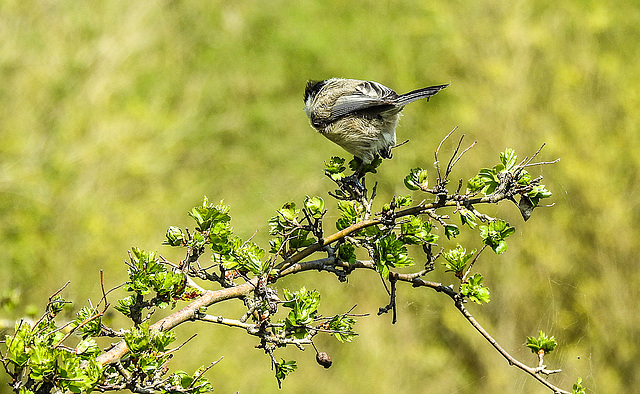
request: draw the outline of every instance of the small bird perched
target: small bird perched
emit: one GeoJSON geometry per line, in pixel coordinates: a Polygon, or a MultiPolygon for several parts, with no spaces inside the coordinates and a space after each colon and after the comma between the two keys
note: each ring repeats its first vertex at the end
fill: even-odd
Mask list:
{"type": "Polygon", "coordinates": [[[431,86],[400,95],[391,89],[377,82],[351,79],[332,78],[321,81],[309,81],[305,90],[305,112],[314,128],[330,140],[339,145],[348,152],[361,159],[364,165],[372,162],[377,154],[384,158],[391,158],[391,149],[396,146],[396,135],[395,131],[401,112],[405,105],[417,100],[431,97],[450,84],[431,86]]]}

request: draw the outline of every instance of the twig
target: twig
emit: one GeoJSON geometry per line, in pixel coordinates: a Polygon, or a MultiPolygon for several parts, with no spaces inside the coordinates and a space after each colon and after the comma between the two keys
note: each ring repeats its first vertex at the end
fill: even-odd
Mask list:
{"type": "Polygon", "coordinates": [[[389,273],[390,289],[390,301],[388,305],[384,307],[379,308],[378,315],[385,313],[387,313],[391,308],[392,312],[392,324],[395,324],[397,321],[397,315],[396,292],[396,284],[397,278],[392,271],[389,273]]]}
{"type": "Polygon", "coordinates": [[[53,299],[53,298],[65,289],[70,283],[70,281],[67,281],[64,285],[55,292],[49,297],[49,302],[50,304],[53,299]]]}
{"type": "Polygon", "coordinates": [[[193,376],[193,380],[189,386],[188,387],[188,388],[192,388],[193,386],[200,378],[202,376],[210,369],[217,364],[223,359],[222,355],[219,359],[213,362],[208,366],[198,373],[193,376]]]}
{"type": "Polygon", "coordinates": [[[125,285],[127,283],[122,283],[116,286],[105,292],[104,287],[104,281],[103,270],[100,270],[101,289],[102,291],[103,296],[100,300],[96,306],[96,309],[104,300],[106,303],[106,296],[112,292],[113,291],[125,285]]]}
{"type": "Polygon", "coordinates": [[[178,346],[163,353],[162,352],[162,356],[171,354],[179,350],[198,335],[195,333],[192,335],[186,340],[178,346]]]}
{"type": "MultiPolygon", "coordinates": [[[[474,147],[477,142],[478,141],[474,141],[474,142],[461,152],[453,162],[451,162],[451,170],[455,165],[467,151],[474,147]]],[[[462,137],[461,140],[462,142],[462,137]]]]}
{"type": "Polygon", "coordinates": [[[434,153],[435,159],[435,164],[438,175],[438,179],[442,179],[439,163],[438,156],[438,154],[443,143],[447,140],[449,136],[455,132],[459,126],[455,126],[440,142],[437,148],[434,153]]]}
{"type": "MultiPolygon", "coordinates": [[[[47,309],[45,313],[34,323],[32,327],[34,328],[38,326],[45,318],[51,314],[51,311],[48,310],[50,306],[53,302],[53,299],[61,292],[70,284],[70,281],[67,281],[63,286],[56,291],[49,297],[48,302],[46,308],[47,309]]],[[[71,303],[68,301],[64,301],[64,303],[71,303]]],[[[22,320],[21,323],[19,324],[22,324],[22,320]]],[[[52,316],[55,317],[55,315],[52,316]]]]}
{"type": "Polygon", "coordinates": [[[541,370],[538,368],[532,368],[522,363],[509,354],[505,349],[500,346],[497,342],[475,319],[464,306],[462,299],[459,298],[455,300],[455,306],[469,322],[511,365],[515,366],[529,374],[545,386],[558,394],[570,394],[570,393],[559,388],[540,376],[539,373],[544,371],[549,372],[560,372],[560,370],[549,371],[545,370],[541,370]]]}
{"type": "Polygon", "coordinates": [[[535,157],[539,154],[546,144],[547,143],[543,143],[533,155],[529,158],[525,157],[521,163],[525,165],[532,161],[535,157]]]}
{"type": "Polygon", "coordinates": [[[461,279],[461,283],[466,283],[468,275],[470,272],[475,263],[478,259],[480,255],[485,249],[488,246],[485,244],[476,255],[469,265],[466,271],[461,279]]]}
{"type": "Polygon", "coordinates": [[[102,317],[110,305],[110,304],[106,303],[105,306],[102,311],[86,319],[76,326],[74,327],[59,340],[53,347],[55,348],[59,346],[71,335],[78,329],[81,327],[86,325],[92,321],[101,317],[102,317]]]}
{"type": "Polygon", "coordinates": [[[103,299],[104,301],[105,299],[105,303],[107,303],[105,290],[104,285],[104,272],[101,268],[100,273],[100,282],[102,294],[103,296],[96,306],[96,307],[99,306],[103,299]]]}
{"type": "Polygon", "coordinates": [[[560,161],[560,158],[550,161],[531,163],[531,162],[541,151],[546,144],[544,142],[540,147],[530,158],[526,157],[522,160],[518,166],[518,167],[523,168],[532,166],[543,165],[552,164],[556,163],[560,161]]]}
{"type": "Polygon", "coordinates": [[[231,327],[237,327],[245,329],[250,333],[256,332],[260,329],[257,324],[246,323],[239,320],[225,318],[222,316],[216,316],[205,314],[199,314],[195,316],[195,319],[208,322],[219,324],[231,327]]]}
{"type": "Polygon", "coordinates": [[[452,154],[448,164],[447,165],[445,172],[445,177],[443,178],[447,179],[450,173],[453,166],[453,163],[454,159],[460,148],[463,140],[465,136],[463,133],[459,140],[457,145],[452,154]]]}
{"type": "Polygon", "coordinates": [[[542,165],[554,164],[560,161],[561,159],[559,158],[552,161],[546,161],[542,162],[530,163],[524,165],[521,167],[528,167],[542,165]]]}

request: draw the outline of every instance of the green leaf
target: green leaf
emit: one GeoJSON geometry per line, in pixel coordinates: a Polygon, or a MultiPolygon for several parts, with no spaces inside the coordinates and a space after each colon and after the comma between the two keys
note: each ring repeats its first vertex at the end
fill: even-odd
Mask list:
{"type": "Polygon", "coordinates": [[[275,364],[275,375],[278,381],[284,380],[289,373],[293,372],[297,368],[296,361],[292,360],[293,361],[286,361],[282,358],[281,361],[275,364]]]}
{"type": "Polygon", "coordinates": [[[100,348],[94,339],[84,339],[79,342],[74,351],[84,359],[90,357],[94,357],[98,356],[101,352],[100,348]]]}
{"type": "Polygon", "coordinates": [[[132,327],[129,331],[124,334],[124,339],[127,346],[133,354],[137,354],[141,353],[145,351],[150,348],[151,339],[148,322],[146,322],[137,327],[132,327]]]}
{"type": "Polygon", "coordinates": [[[58,294],[47,304],[47,312],[52,315],[55,316],[62,311],[65,305],[70,304],[70,302],[68,302],[58,294]]]}
{"type": "Polygon", "coordinates": [[[81,326],[77,330],[82,333],[82,338],[84,339],[90,336],[99,336],[101,332],[101,317],[94,318],[93,317],[99,314],[98,313],[97,309],[84,306],[76,314],[76,318],[73,323],[73,327],[81,326]],[[81,324],[86,321],[85,325],[81,325],[81,324]],[[93,318],[93,321],[89,319],[93,318]]]}
{"type": "Polygon", "coordinates": [[[91,392],[102,378],[103,370],[102,365],[93,358],[82,359],[75,354],[66,352],[60,352],[60,362],[57,368],[57,372],[59,376],[59,381],[60,387],[65,391],[70,391],[75,393],[86,392],[91,392]]]}
{"type": "Polygon", "coordinates": [[[515,232],[515,228],[511,226],[505,221],[501,219],[490,222],[488,226],[480,226],[479,228],[483,243],[492,248],[496,254],[501,254],[505,252],[507,248],[506,241],[503,240],[515,232]]]}
{"type": "Polygon", "coordinates": [[[176,394],[178,393],[201,394],[213,392],[213,388],[209,381],[201,375],[202,367],[194,374],[200,374],[200,375],[197,380],[185,372],[183,371],[177,371],[173,374],[169,376],[168,380],[173,387],[179,388],[183,389],[174,391],[160,390],[164,394],[176,394]]]}
{"type": "Polygon", "coordinates": [[[442,256],[447,261],[442,263],[446,268],[446,272],[454,272],[457,276],[461,278],[464,271],[467,263],[473,256],[476,250],[472,250],[469,254],[459,243],[456,248],[443,253],[442,256]]]}
{"type": "Polygon", "coordinates": [[[514,150],[508,147],[505,151],[500,153],[500,160],[502,164],[504,167],[505,171],[510,171],[515,167],[517,159],[517,155],[516,155],[514,150]]]}
{"type": "Polygon", "coordinates": [[[154,376],[164,363],[166,361],[166,357],[158,357],[158,355],[149,352],[137,356],[137,368],[143,372],[146,376],[150,377],[154,376]]]}
{"type": "Polygon", "coordinates": [[[361,170],[362,174],[371,173],[376,173],[378,168],[382,162],[382,160],[379,155],[375,155],[375,156],[371,163],[365,165],[361,167],[362,161],[360,158],[354,156],[354,157],[349,163],[350,169],[354,172],[361,168],[361,170]]]}
{"type": "Polygon", "coordinates": [[[411,205],[413,201],[412,202],[412,198],[408,195],[404,195],[406,196],[396,196],[395,199],[396,207],[399,208],[407,207],[411,205]]]}
{"type": "Polygon", "coordinates": [[[224,205],[222,201],[216,205],[211,204],[205,196],[202,206],[194,208],[187,214],[195,220],[196,224],[196,229],[201,232],[207,232],[214,222],[229,222],[231,219],[228,213],[229,211],[229,206],[224,205]]]}
{"type": "Polygon", "coordinates": [[[324,162],[326,168],[325,173],[330,176],[333,180],[337,180],[341,179],[345,176],[343,171],[347,168],[344,165],[345,159],[340,157],[335,156],[330,158],[330,160],[324,162]]]}
{"type": "Polygon", "coordinates": [[[56,368],[58,352],[48,345],[36,342],[31,345],[29,352],[29,359],[28,363],[30,370],[29,376],[36,381],[40,381],[50,376],[55,372],[56,368]]]}
{"type": "Polygon", "coordinates": [[[463,283],[461,286],[460,293],[472,301],[481,304],[482,302],[487,303],[490,301],[490,293],[487,287],[481,286],[484,279],[482,275],[477,273],[470,277],[467,283],[463,283]]]}
{"type": "Polygon", "coordinates": [[[270,235],[281,235],[287,233],[300,226],[297,217],[300,211],[296,207],[295,202],[288,202],[283,205],[269,221],[270,231],[270,235]]]}
{"type": "Polygon", "coordinates": [[[5,335],[5,342],[7,346],[7,351],[6,358],[10,360],[13,363],[20,367],[24,367],[29,359],[28,346],[32,341],[31,327],[29,323],[24,321],[16,323],[15,333],[13,336],[9,335],[5,335]]]}
{"type": "Polygon", "coordinates": [[[137,293],[142,295],[147,294],[151,291],[150,277],[160,272],[166,271],[166,267],[161,263],[155,252],[149,252],[133,247],[131,250],[131,257],[128,271],[130,280],[125,286],[125,290],[137,293]]]}
{"type": "Polygon", "coordinates": [[[498,241],[497,245],[493,245],[492,248],[496,254],[501,254],[507,251],[507,245],[506,241],[502,240],[499,241],[498,241]]]}
{"type": "Polygon", "coordinates": [[[586,389],[582,384],[582,380],[581,378],[577,378],[576,382],[573,384],[572,389],[572,394],[586,394],[586,389]]]}
{"type": "Polygon", "coordinates": [[[171,246],[180,246],[184,243],[185,237],[185,236],[182,231],[179,227],[171,226],[170,226],[166,234],[166,244],[170,245],[171,246]]]}
{"type": "Polygon", "coordinates": [[[531,181],[531,177],[529,173],[525,170],[523,169],[518,173],[517,183],[524,186],[529,185],[531,181]]]}
{"type": "Polygon", "coordinates": [[[153,289],[159,296],[173,297],[186,287],[186,275],[180,272],[164,271],[149,276],[150,282],[153,289]]]}
{"type": "Polygon", "coordinates": [[[462,225],[467,225],[472,229],[476,227],[477,223],[475,222],[476,218],[472,211],[464,207],[462,207],[457,211],[459,212],[462,225]]]}
{"type": "Polygon", "coordinates": [[[188,246],[192,248],[200,248],[204,246],[206,242],[205,236],[204,233],[200,232],[195,232],[192,236],[191,240],[188,242],[188,246]]]}
{"type": "Polygon", "coordinates": [[[176,340],[176,334],[172,331],[157,331],[153,330],[152,333],[152,339],[151,343],[154,350],[158,352],[165,352],[170,344],[176,340]]]}
{"type": "Polygon", "coordinates": [[[347,201],[341,200],[337,202],[338,208],[341,212],[341,217],[337,220],[336,226],[338,230],[342,230],[354,224],[360,220],[364,212],[364,208],[360,202],[354,201],[347,201]]]}
{"type": "Polygon", "coordinates": [[[295,338],[304,338],[309,333],[306,327],[312,323],[316,315],[320,300],[320,294],[316,291],[308,291],[303,286],[298,292],[291,292],[286,289],[283,290],[286,301],[283,302],[283,306],[291,309],[285,321],[285,327],[287,331],[292,333],[295,338]]]}
{"type": "Polygon", "coordinates": [[[296,205],[295,202],[288,202],[283,205],[281,209],[277,211],[282,219],[288,223],[296,223],[298,214],[299,214],[300,210],[296,209],[296,205]]]}
{"type": "Polygon", "coordinates": [[[539,331],[539,335],[537,338],[533,337],[527,337],[527,341],[526,346],[535,354],[542,352],[546,354],[554,350],[557,345],[556,339],[552,336],[550,337],[543,332],[544,331],[539,331]]]}
{"type": "Polygon", "coordinates": [[[317,196],[312,197],[306,196],[304,203],[305,207],[309,213],[310,216],[316,219],[320,219],[322,217],[324,210],[324,201],[321,197],[317,196]]]}
{"type": "Polygon", "coordinates": [[[388,265],[384,264],[384,262],[380,261],[376,261],[376,270],[381,276],[381,277],[385,278],[385,279],[389,277],[390,270],[388,265]]]}
{"type": "Polygon", "coordinates": [[[292,232],[289,242],[291,249],[295,249],[302,248],[309,246],[316,242],[314,238],[308,238],[310,232],[306,230],[299,229],[292,232]]]}
{"type": "Polygon", "coordinates": [[[210,226],[209,231],[209,241],[212,252],[222,255],[227,255],[231,250],[231,246],[229,243],[229,241],[232,236],[233,232],[229,222],[215,222],[210,226]]]}
{"type": "Polygon", "coordinates": [[[456,237],[460,234],[460,230],[459,229],[456,225],[452,224],[445,224],[444,229],[447,239],[455,238],[456,237]]]}
{"type": "Polygon", "coordinates": [[[376,244],[376,249],[379,259],[376,263],[378,270],[384,277],[388,277],[388,268],[390,267],[397,268],[410,266],[414,264],[413,260],[408,255],[407,249],[402,241],[397,238],[395,233],[390,233],[390,234],[378,240],[376,244]]]}
{"type": "Polygon", "coordinates": [[[115,309],[119,311],[125,315],[126,316],[130,317],[132,312],[131,309],[135,304],[136,302],[136,297],[134,296],[129,296],[122,299],[118,300],[118,305],[115,306],[115,309]]]}
{"type": "Polygon", "coordinates": [[[486,184],[480,175],[477,175],[467,181],[467,194],[478,192],[484,188],[486,184]]]}
{"type": "Polygon", "coordinates": [[[250,241],[246,241],[240,246],[235,249],[232,254],[234,258],[224,264],[226,268],[232,269],[236,268],[249,271],[257,275],[258,274],[264,273],[268,266],[268,263],[262,261],[266,252],[256,244],[250,241]]]}
{"type": "Polygon", "coordinates": [[[533,186],[532,190],[528,192],[527,196],[528,196],[534,207],[538,205],[540,199],[551,197],[552,193],[544,187],[546,186],[544,185],[537,185],[533,186]]]}
{"type": "Polygon", "coordinates": [[[355,248],[352,244],[348,243],[343,243],[338,246],[337,253],[337,257],[342,261],[352,264],[356,262],[355,248]]]}
{"type": "Polygon", "coordinates": [[[428,222],[425,222],[417,216],[407,216],[408,221],[401,224],[400,238],[404,243],[409,244],[423,245],[436,242],[439,237],[435,234],[431,234],[432,225],[428,222]]]}
{"type": "Polygon", "coordinates": [[[281,251],[283,241],[282,237],[276,237],[268,241],[269,242],[270,248],[269,252],[273,254],[275,254],[281,251]]]}
{"type": "Polygon", "coordinates": [[[352,330],[353,325],[355,324],[356,320],[350,317],[342,315],[337,315],[330,321],[328,326],[329,330],[336,330],[333,334],[340,342],[351,342],[355,338],[356,334],[352,330]]]}
{"type": "Polygon", "coordinates": [[[480,180],[485,186],[483,193],[486,195],[493,193],[498,186],[500,182],[497,176],[498,170],[494,167],[492,170],[487,168],[481,169],[477,176],[480,180]]]}
{"type": "Polygon", "coordinates": [[[428,185],[428,171],[419,167],[411,169],[409,174],[405,177],[404,182],[405,186],[410,190],[423,190],[427,189],[428,185]]]}

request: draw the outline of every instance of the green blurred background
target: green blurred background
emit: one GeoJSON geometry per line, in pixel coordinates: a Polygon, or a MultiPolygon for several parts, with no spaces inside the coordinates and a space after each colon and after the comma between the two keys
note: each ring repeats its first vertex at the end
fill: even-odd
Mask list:
{"type": "MultiPolygon", "coordinates": [[[[638,314],[640,210],[638,201],[640,94],[640,7],[636,1],[529,1],[192,2],[170,1],[44,2],[4,1],[0,3],[0,280],[3,295],[19,301],[19,307],[2,311],[4,319],[20,318],[33,305],[41,312],[48,296],[68,280],[72,282],[63,294],[80,305],[100,299],[99,270],[104,270],[107,288],[126,280],[125,253],[132,246],[156,251],[177,262],[183,253],[160,245],[168,225],[192,226],[185,213],[205,196],[231,205],[235,232],[246,238],[259,229],[255,239],[266,248],[267,220],[286,200],[301,202],[306,194],[326,196],[332,184],[323,174],[323,159],[346,153],[310,129],[304,114],[302,96],[306,80],[337,76],[375,80],[402,92],[431,84],[452,83],[429,103],[422,101],[408,106],[398,131],[398,140],[411,139],[376,174],[381,202],[406,192],[401,180],[412,166],[432,167],[434,147],[453,126],[477,144],[457,167],[453,179],[472,177],[481,166],[494,165],[499,151],[512,146],[523,158],[547,142],[540,159],[563,158],[557,165],[534,169],[553,193],[554,208],[537,210],[525,225],[514,206],[489,207],[489,213],[506,217],[517,229],[504,256],[485,255],[477,265],[493,293],[490,305],[469,308],[507,350],[532,365],[536,358],[523,345],[527,336],[544,330],[557,338],[560,347],[545,359],[549,367],[564,370],[550,379],[567,390],[579,375],[593,392],[629,392],[640,384],[640,320],[638,314]]],[[[298,361],[299,370],[285,380],[282,392],[326,393],[331,392],[546,392],[540,384],[509,365],[464,320],[443,295],[424,289],[399,288],[399,324],[374,313],[388,301],[375,273],[357,272],[343,285],[329,274],[309,273],[277,283],[293,289],[304,284],[323,293],[322,313],[339,313],[358,303],[357,312],[374,314],[355,326],[361,335],[351,345],[320,337],[318,346],[332,356],[335,365],[326,371],[315,363],[313,351],[282,350],[280,356],[298,361]]],[[[239,330],[190,322],[177,330],[182,341],[197,331],[199,336],[179,352],[172,367],[190,371],[222,356],[226,357],[207,374],[218,392],[277,392],[268,357],[252,347],[258,342],[239,330]]],[[[242,307],[238,302],[209,309],[211,313],[239,317],[242,307]]],[[[440,268],[430,278],[452,282],[440,268]]],[[[331,231],[336,213],[332,208],[326,227],[331,231]]],[[[477,247],[479,237],[474,233],[466,239],[477,247]]]]}

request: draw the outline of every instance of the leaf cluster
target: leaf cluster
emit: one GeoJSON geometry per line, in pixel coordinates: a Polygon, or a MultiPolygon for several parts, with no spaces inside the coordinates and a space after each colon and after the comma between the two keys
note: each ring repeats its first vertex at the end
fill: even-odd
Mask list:
{"type": "Polygon", "coordinates": [[[1,361],[5,370],[14,380],[13,386],[15,390],[24,393],[35,393],[43,390],[48,391],[53,389],[74,392],[91,391],[98,385],[102,378],[103,368],[101,364],[96,361],[96,357],[101,351],[94,340],[85,338],[78,343],[73,352],[61,345],[66,336],[55,322],[56,315],[63,310],[61,306],[66,303],[61,297],[57,296],[48,305],[48,310],[42,318],[33,325],[25,321],[21,321],[16,324],[14,335],[5,335],[6,352],[2,355],[1,361]]]}
{"type": "Polygon", "coordinates": [[[289,202],[284,204],[268,222],[270,229],[270,235],[275,236],[270,242],[270,252],[276,256],[286,257],[291,255],[299,249],[307,247],[316,242],[315,238],[322,236],[321,220],[325,212],[324,201],[321,197],[317,196],[312,197],[306,196],[302,209],[297,209],[295,202],[289,202]]]}
{"type": "Polygon", "coordinates": [[[539,183],[541,178],[532,179],[525,167],[541,163],[531,163],[532,158],[526,158],[521,162],[517,164],[517,156],[514,150],[509,148],[500,153],[500,163],[490,168],[482,168],[477,175],[467,181],[467,193],[481,193],[488,196],[501,193],[508,191],[505,197],[516,203],[525,221],[529,219],[534,208],[538,206],[541,200],[552,196],[552,193],[546,189],[545,185],[539,183]],[[514,200],[516,196],[519,196],[519,201],[514,200]]]}
{"type": "Polygon", "coordinates": [[[526,345],[533,353],[538,354],[548,354],[556,348],[557,344],[556,340],[553,336],[549,336],[542,331],[539,331],[538,337],[527,337],[527,341],[526,345]]]}
{"type": "Polygon", "coordinates": [[[142,314],[145,309],[149,310],[155,307],[164,308],[175,305],[175,303],[187,289],[187,282],[185,274],[174,269],[161,261],[156,252],[149,252],[133,247],[129,255],[128,269],[129,281],[125,283],[124,288],[130,295],[119,300],[115,308],[126,316],[131,318],[137,323],[142,322],[142,314]]]}

